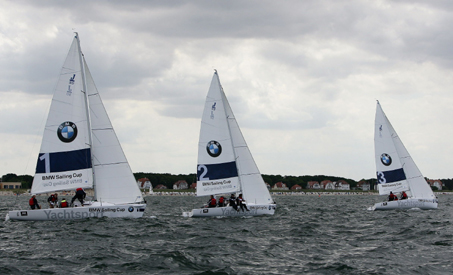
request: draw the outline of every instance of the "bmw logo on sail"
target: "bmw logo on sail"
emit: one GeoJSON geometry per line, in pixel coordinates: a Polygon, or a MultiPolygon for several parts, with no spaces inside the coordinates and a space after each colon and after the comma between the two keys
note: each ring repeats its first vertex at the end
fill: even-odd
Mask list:
{"type": "Polygon", "coordinates": [[[390,157],[391,156],[385,153],[383,153],[380,158],[383,165],[384,164],[386,166],[387,166],[391,165],[392,161],[392,158],[390,157]]]}
{"type": "Polygon", "coordinates": [[[213,141],[208,142],[207,146],[206,147],[207,153],[212,157],[217,157],[221,154],[222,150],[222,148],[219,142],[215,141],[211,140],[213,141]]]}
{"type": "Polygon", "coordinates": [[[73,141],[77,136],[77,126],[72,122],[66,121],[68,122],[63,122],[63,123],[59,125],[57,132],[58,138],[63,142],[68,143],[73,141]]]}

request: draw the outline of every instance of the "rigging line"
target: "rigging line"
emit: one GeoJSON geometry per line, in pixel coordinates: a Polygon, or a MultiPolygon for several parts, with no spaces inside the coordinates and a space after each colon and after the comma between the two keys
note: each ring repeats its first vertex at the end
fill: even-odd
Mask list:
{"type": "Polygon", "coordinates": [[[98,164],[92,165],[95,166],[100,166],[115,165],[122,164],[126,163],[127,165],[127,161],[123,162],[109,163],[98,164]]]}
{"type": "Polygon", "coordinates": [[[244,176],[251,175],[262,175],[259,173],[248,173],[246,174],[240,174],[244,176]]]}
{"type": "Polygon", "coordinates": [[[92,131],[96,131],[107,130],[111,130],[114,128],[112,127],[108,128],[92,128],[92,131]]]}
{"type": "Polygon", "coordinates": [[[54,101],[65,104],[70,105],[70,103],[58,100],[54,99],[51,100],[54,101]]]}

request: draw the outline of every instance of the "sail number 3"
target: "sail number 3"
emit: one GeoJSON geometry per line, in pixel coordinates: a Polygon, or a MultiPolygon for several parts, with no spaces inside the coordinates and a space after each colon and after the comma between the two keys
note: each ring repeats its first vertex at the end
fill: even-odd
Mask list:
{"type": "Polygon", "coordinates": [[[380,171],[378,171],[377,174],[377,178],[378,182],[382,184],[387,182],[384,176],[384,173],[380,171]]]}

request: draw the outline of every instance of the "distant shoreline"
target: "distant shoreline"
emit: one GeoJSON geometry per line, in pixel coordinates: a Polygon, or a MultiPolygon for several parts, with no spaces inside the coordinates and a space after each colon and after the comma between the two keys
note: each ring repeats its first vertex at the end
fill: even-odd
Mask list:
{"type": "MultiPolygon", "coordinates": [[[[376,191],[364,191],[352,190],[332,191],[328,191],[321,190],[317,191],[299,191],[295,192],[289,191],[270,191],[271,196],[335,196],[339,195],[354,196],[358,195],[367,196],[374,196],[380,194],[376,191]]],[[[166,189],[162,191],[155,191],[149,195],[148,191],[143,193],[144,196],[194,196],[196,195],[195,191],[184,191],[180,190],[176,191],[170,189],[166,189]]],[[[30,196],[30,193],[23,189],[19,189],[14,192],[10,190],[0,190],[0,196],[12,196],[21,195],[30,196]]],[[[434,194],[439,195],[452,195],[453,192],[449,191],[435,191],[434,194]]],[[[48,196],[49,194],[45,193],[43,194],[39,194],[36,196],[48,196]]]]}

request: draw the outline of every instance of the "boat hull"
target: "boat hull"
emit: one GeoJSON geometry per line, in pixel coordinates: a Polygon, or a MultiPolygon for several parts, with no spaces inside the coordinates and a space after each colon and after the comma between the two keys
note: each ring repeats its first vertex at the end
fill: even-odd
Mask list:
{"type": "Polygon", "coordinates": [[[183,212],[183,217],[212,217],[223,216],[230,217],[251,216],[274,215],[276,208],[276,204],[267,204],[265,205],[248,205],[247,207],[250,211],[242,211],[239,207],[239,211],[234,210],[234,208],[230,206],[225,207],[205,208],[194,209],[190,212],[183,212]]]}
{"type": "Polygon", "coordinates": [[[29,221],[41,221],[64,220],[73,220],[91,218],[100,218],[104,217],[115,218],[139,218],[143,216],[146,204],[124,204],[116,205],[110,204],[106,205],[96,204],[89,205],[91,206],[62,208],[40,209],[32,210],[17,210],[9,211],[5,219],[29,221]]]}
{"type": "Polygon", "coordinates": [[[371,210],[390,210],[401,209],[401,210],[417,208],[424,210],[437,209],[438,203],[437,199],[421,199],[411,198],[411,199],[392,201],[377,203],[373,206],[371,210]]]}

